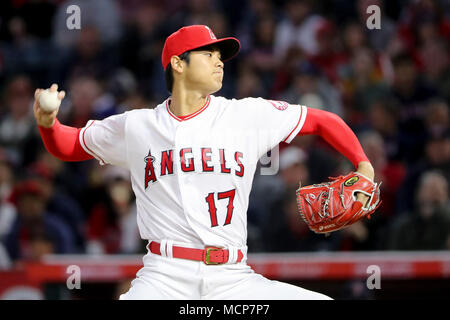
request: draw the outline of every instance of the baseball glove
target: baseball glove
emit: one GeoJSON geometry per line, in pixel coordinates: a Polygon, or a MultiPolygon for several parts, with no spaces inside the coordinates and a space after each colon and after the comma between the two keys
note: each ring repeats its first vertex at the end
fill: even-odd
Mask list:
{"type": "Polygon", "coordinates": [[[375,183],[358,173],[354,172],[347,175],[331,178],[330,182],[301,187],[296,191],[298,207],[301,216],[312,231],[319,233],[329,233],[350,225],[367,216],[369,218],[380,205],[380,187],[381,183],[375,183]],[[369,197],[365,205],[356,200],[356,192],[361,192],[369,197]]]}

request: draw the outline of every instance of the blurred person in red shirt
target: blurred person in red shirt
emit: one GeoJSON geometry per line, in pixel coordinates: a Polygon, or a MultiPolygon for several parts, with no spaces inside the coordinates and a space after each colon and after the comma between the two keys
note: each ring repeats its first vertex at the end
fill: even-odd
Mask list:
{"type": "Polygon", "coordinates": [[[2,243],[6,234],[8,234],[12,224],[16,220],[17,213],[14,207],[8,200],[13,189],[14,183],[14,179],[13,166],[6,153],[0,147],[0,269],[4,268],[9,267],[10,263],[9,255],[7,253],[2,243]]]}
{"type": "Polygon", "coordinates": [[[42,161],[37,161],[26,167],[26,173],[27,179],[36,183],[46,204],[45,210],[49,212],[63,221],[70,228],[74,238],[75,246],[75,250],[78,252],[84,252],[85,244],[85,228],[86,218],[84,213],[78,202],[62,188],[57,185],[55,179],[55,174],[52,170],[52,168],[42,161]]]}
{"type": "Polygon", "coordinates": [[[14,179],[13,164],[11,160],[5,151],[0,147],[0,203],[5,202],[8,198],[12,190],[14,183],[14,179]]]}
{"type": "Polygon", "coordinates": [[[104,193],[93,206],[89,214],[87,225],[87,252],[92,254],[137,253],[144,248],[141,241],[136,223],[137,213],[128,170],[117,167],[110,167],[103,169],[104,193]]]}
{"type": "Polygon", "coordinates": [[[416,56],[417,52],[417,48],[419,48],[427,41],[437,38],[441,38],[448,43],[450,39],[450,22],[443,8],[443,4],[438,0],[419,0],[408,3],[410,4],[403,7],[398,28],[399,34],[406,47],[410,50],[410,53],[416,56]]]}
{"type": "Polygon", "coordinates": [[[65,118],[67,122],[74,126],[80,126],[85,123],[87,120],[92,118],[95,111],[95,105],[102,94],[102,89],[100,83],[95,78],[88,76],[81,76],[79,77],[75,77],[70,80],[70,105],[66,106],[61,106],[61,116],[65,118]]]}
{"type": "Polygon", "coordinates": [[[12,225],[8,233],[4,238],[4,244],[10,256],[13,261],[39,259],[44,253],[57,253],[61,254],[74,252],[74,243],[73,236],[70,229],[62,220],[48,212],[45,211],[46,202],[42,191],[36,182],[29,180],[25,180],[17,184],[11,196],[10,201],[15,204],[17,212],[16,218],[12,225]]]}
{"type": "Polygon", "coordinates": [[[344,52],[338,37],[337,29],[333,22],[329,21],[323,21],[316,33],[317,43],[318,50],[313,54],[311,54],[309,60],[320,69],[332,84],[336,84],[339,79],[339,68],[347,62],[347,57],[344,52]]]}

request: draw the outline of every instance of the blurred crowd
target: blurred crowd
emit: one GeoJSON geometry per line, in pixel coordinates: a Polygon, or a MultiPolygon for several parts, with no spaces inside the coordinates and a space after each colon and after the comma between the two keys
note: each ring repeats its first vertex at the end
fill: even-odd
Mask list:
{"type": "Polygon", "coordinates": [[[136,223],[136,209],[128,172],[116,167],[101,166],[94,160],[75,163],[61,162],[45,150],[33,117],[32,106],[35,87],[46,88],[54,83],[67,92],[58,117],[63,124],[82,128],[89,119],[100,119],[135,108],[153,108],[168,97],[160,58],[164,39],[183,25],[207,24],[218,37],[235,36],[241,41],[242,47],[238,57],[226,63],[223,88],[216,94],[230,98],[261,97],[331,111],[343,118],[356,133],[375,170],[376,181],[382,181],[382,205],[372,217],[326,237],[312,233],[298,215],[295,192],[300,180],[303,186],[354,170],[349,161],[316,136],[296,137],[290,145],[280,145],[279,170],[277,175],[262,175],[256,172],[248,213],[249,252],[384,250],[450,250],[450,216],[449,193],[450,171],[450,66],[449,62],[450,26],[450,4],[444,0],[359,0],[355,1],[333,0],[160,0],[13,0],[0,3],[0,269],[28,259],[38,259],[45,253],[143,253],[146,243],[140,239],[136,223]],[[67,7],[74,4],[81,8],[81,30],[69,30],[67,26],[67,7]],[[381,10],[380,29],[370,29],[366,26],[368,5],[377,5],[381,10]]]}

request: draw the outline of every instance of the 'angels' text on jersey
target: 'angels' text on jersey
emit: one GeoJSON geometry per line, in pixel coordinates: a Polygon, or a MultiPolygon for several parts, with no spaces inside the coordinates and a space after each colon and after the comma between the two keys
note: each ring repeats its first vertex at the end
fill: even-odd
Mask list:
{"type": "MultiPolygon", "coordinates": [[[[243,153],[238,151],[234,152],[234,160],[239,169],[237,170],[227,166],[228,161],[225,157],[225,149],[221,149],[213,150],[213,148],[207,147],[203,147],[198,151],[201,161],[201,166],[195,166],[195,157],[196,151],[189,147],[187,148],[183,148],[179,151],[180,163],[179,161],[180,169],[184,172],[212,172],[210,173],[218,172],[228,174],[234,174],[239,177],[243,177],[245,170],[243,163],[242,164],[243,153]],[[220,163],[213,164],[212,155],[215,151],[219,155],[220,163]]],[[[174,149],[162,151],[157,162],[155,156],[152,155],[151,150],[149,150],[148,155],[144,158],[145,162],[145,190],[149,185],[149,184],[157,181],[157,174],[162,177],[168,174],[174,174],[174,149]],[[158,171],[154,167],[159,168],[158,171]]]]}

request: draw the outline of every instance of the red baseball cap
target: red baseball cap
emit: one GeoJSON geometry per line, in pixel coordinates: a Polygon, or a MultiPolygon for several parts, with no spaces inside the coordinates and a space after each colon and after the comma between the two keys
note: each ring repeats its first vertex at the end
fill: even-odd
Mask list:
{"type": "Polygon", "coordinates": [[[171,56],[178,56],[185,52],[212,44],[216,44],[221,53],[222,61],[226,61],[236,56],[240,49],[240,42],[236,38],[230,37],[219,39],[218,40],[210,28],[205,25],[193,25],[189,26],[183,27],[173,33],[166,39],[162,53],[162,64],[165,71],[170,62],[171,56]]]}

